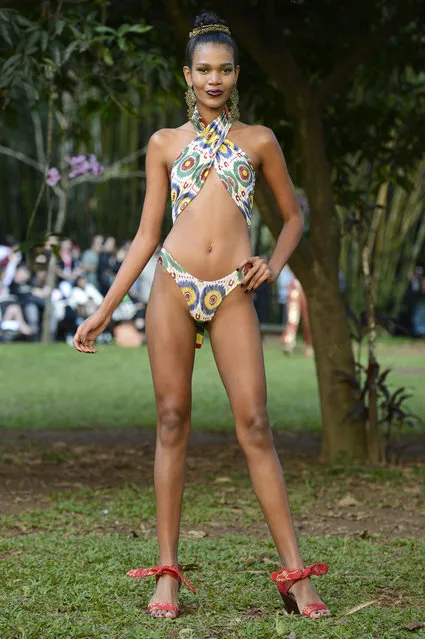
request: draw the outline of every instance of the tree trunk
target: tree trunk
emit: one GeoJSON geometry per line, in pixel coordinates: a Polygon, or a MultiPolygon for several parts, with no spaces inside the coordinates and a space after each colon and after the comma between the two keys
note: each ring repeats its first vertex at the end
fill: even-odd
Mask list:
{"type": "Polygon", "coordinates": [[[338,370],[355,377],[355,369],[345,309],[338,285],[337,273],[330,275],[326,261],[324,257],[320,262],[316,260],[310,272],[301,278],[306,289],[309,317],[312,334],[321,404],[323,423],[322,455],[325,459],[334,460],[342,455],[352,459],[363,460],[367,457],[365,426],[364,421],[346,418],[357,400],[356,391],[338,375],[338,370]]]}
{"type": "MultiPolygon", "coordinates": [[[[312,332],[323,422],[322,457],[331,461],[343,455],[351,459],[363,460],[367,457],[365,426],[363,420],[354,421],[346,418],[357,399],[354,389],[340,380],[337,371],[343,371],[354,376],[355,370],[347,319],[343,300],[338,287],[338,274],[336,268],[332,270],[325,253],[320,253],[320,259],[316,258],[312,241],[302,241],[290,261],[290,265],[302,282],[307,296],[310,325],[312,332]]],[[[276,239],[281,229],[281,218],[275,201],[264,180],[259,179],[256,191],[256,199],[265,222],[276,239]]]]}
{"type": "MultiPolygon", "coordinates": [[[[326,157],[320,112],[310,88],[306,87],[304,93],[300,92],[296,101],[298,121],[293,129],[298,133],[296,141],[302,173],[302,184],[307,195],[311,213],[310,220],[310,238],[303,240],[290,260],[290,264],[303,286],[307,297],[309,315],[314,347],[323,422],[322,458],[332,460],[344,456],[350,459],[365,460],[367,456],[365,421],[361,419],[357,420],[347,418],[357,399],[356,390],[338,375],[338,370],[355,377],[355,368],[345,308],[338,284],[338,263],[340,244],[340,228],[333,202],[331,176],[326,157]]],[[[266,223],[276,238],[281,229],[282,218],[272,197],[263,180],[259,180],[256,198],[266,223]]]]}
{"type": "MultiPolygon", "coordinates": [[[[67,209],[68,195],[68,181],[66,177],[63,177],[62,191],[59,198],[59,207],[58,214],[54,228],[54,234],[61,234],[65,225],[67,209]]],[[[46,299],[43,320],[42,333],[41,340],[43,344],[48,344],[52,342],[51,327],[51,321],[53,309],[52,306],[51,294],[46,299]]],[[[56,272],[57,258],[52,250],[49,260],[47,278],[46,284],[50,291],[54,290],[56,283],[56,272]]]]}
{"type": "Polygon", "coordinates": [[[340,226],[333,199],[331,172],[327,161],[322,120],[314,89],[307,84],[298,92],[296,117],[298,121],[295,128],[302,172],[302,183],[311,209],[309,246],[312,256],[311,263],[294,264],[308,299],[310,321],[315,352],[315,359],[320,393],[323,422],[323,456],[332,460],[342,455],[352,459],[366,459],[367,453],[365,424],[363,419],[347,419],[357,399],[355,388],[338,378],[338,371],[344,371],[347,375],[355,376],[355,368],[351,345],[347,316],[338,284],[340,241],[340,226]]]}
{"type": "Polygon", "coordinates": [[[379,372],[379,367],[376,358],[376,326],[375,303],[379,274],[379,259],[378,267],[373,269],[373,277],[371,271],[372,257],[376,244],[376,238],[386,207],[388,188],[388,184],[382,184],[379,190],[375,209],[369,233],[361,252],[362,262],[362,270],[365,293],[368,333],[368,421],[367,436],[368,458],[373,463],[381,462],[381,435],[379,427],[377,376],[379,372]]]}
{"type": "Polygon", "coordinates": [[[368,385],[368,419],[367,438],[368,454],[369,460],[373,463],[378,463],[380,460],[380,449],[381,451],[379,424],[378,423],[378,399],[376,379],[379,369],[375,354],[376,344],[376,326],[374,302],[373,285],[370,269],[370,248],[367,241],[362,250],[362,267],[364,284],[366,296],[366,305],[368,332],[368,367],[367,371],[368,385]]]}

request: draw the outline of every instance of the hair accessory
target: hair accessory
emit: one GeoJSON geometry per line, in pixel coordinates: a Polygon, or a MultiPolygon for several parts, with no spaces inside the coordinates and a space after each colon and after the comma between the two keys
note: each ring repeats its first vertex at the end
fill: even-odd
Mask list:
{"type": "Polygon", "coordinates": [[[192,30],[189,34],[189,39],[195,38],[206,33],[213,32],[222,32],[229,36],[231,36],[230,30],[227,26],[219,24],[213,24],[211,25],[206,25],[198,27],[192,30]]]}
{"type": "Polygon", "coordinates": [[[189,120],[193,117],[194,110],[196,103],[196,96],[192,86],[188,86],[187,90],[185,93],[185,98],[187,106],[187,112],[188,118],[189,120]]]}
{"type": "Polygon", "coordinates": [[[238,109],[239,97],[238,90],[236,85],[234,85],[231,92],[230,99],[230,108],[229,112],[230,114],[230,118],[234,121],[239,119],[240,115],[239,108],[238,109]]]}

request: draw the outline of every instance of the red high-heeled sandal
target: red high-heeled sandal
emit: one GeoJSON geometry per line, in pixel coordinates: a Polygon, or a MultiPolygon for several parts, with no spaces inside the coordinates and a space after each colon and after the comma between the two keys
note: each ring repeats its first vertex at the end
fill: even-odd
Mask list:
{"type": "Polygon", "coordinates": [[[328,572],[328,565],[321,563],[316,563],[301,569],[297,569],[291,570],[283,568],[270,574],[270,579],[276,583],[283,600],[285,608],[289,614],[300,614],[308,618],[318,618],[312,616],[315,611],[325,611],[330,614],[330,612],[326,605],[322,603],[312,603],[305,606],[301,613],[297,603],[293,594],[288,592],[297,581],[305,579],[313,575],[321,576],[328,572]]]}
{"type": "MultiPolygon", "coordinates": [[[[146,577],[155,576],[157,581],[162,575],[167,574],[177,580],[179,588],[179,590],[182,582],[188,587],[190,591],[196,594],[196,591],[190,582],[182,573],[179,566],[170,566],[164,565],[147,568],[134,569],[127,572],[127,576],[133,578],[144,578],[146,577]]],[[[175,619],[179,614],[179,607],[169,602],[162,603],[158,602],[157,603],[148,604],[147,610],[149,614],[153,611],[157,610],[169,612],[173,612],[175,619]]]]}

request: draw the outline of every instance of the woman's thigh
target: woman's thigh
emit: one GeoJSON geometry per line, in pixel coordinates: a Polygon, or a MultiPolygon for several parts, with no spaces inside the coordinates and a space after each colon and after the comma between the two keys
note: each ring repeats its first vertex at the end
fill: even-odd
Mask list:
{"type": "Polygon", "coordinates": [[[263,353],[258,320],[251,298],[238,288],[227,297],[219,308],[210,326],[210,339],[216,363],[222,380],[228,395],[232,410],[236,423],[249,425],[252,421],[258,418],[267,420],[266,413],[266,384],[263,353]]]}
{"type": "Polygon", "coordinates": [[[176,410],[180,413],[190,412],[191,392],[191,383],[194,361],[196,326],[189,313],[187,304],[180,290],[172,277],[162,266],[157,265],[146,313],[146,335],[154,388],[159,411],[168,410],[176,410]]]}

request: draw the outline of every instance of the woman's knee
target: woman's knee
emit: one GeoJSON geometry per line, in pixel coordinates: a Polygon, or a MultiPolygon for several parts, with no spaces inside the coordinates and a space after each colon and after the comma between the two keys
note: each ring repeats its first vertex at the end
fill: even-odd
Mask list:
{"type": "Polygon", "coordinates": [[[236,420],[236,426],[238,441],[243,449],[250,448],[268,448],[273,445],[273,438],[268,416],[266,408],[254,409],[240,418],[236,420]]]}
{"type": "Polygon", "coordinates": [[[167,447],[173,447],[181,444],[185,442],[189,433],[189,421],[190,423],[189,411],[178,402],[167,400],[159,403],[158,408],[158,437],[162,446],[167,447]]]}

